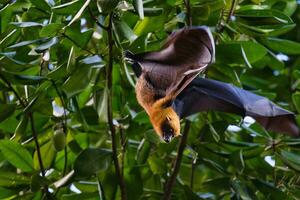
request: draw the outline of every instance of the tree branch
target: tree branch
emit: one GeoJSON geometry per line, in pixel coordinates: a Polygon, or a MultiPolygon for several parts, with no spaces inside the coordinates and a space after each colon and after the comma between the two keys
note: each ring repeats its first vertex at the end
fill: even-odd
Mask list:
{"type": "Polygon", "coordinates": [[[187,120],[185,123],[185,126],[183,135],[180,142],[176,158],[173,169],[173,171],[170,177],[167,181],[165,187],[164,195],[162,199],[165,200],[170,200],[173,187],[177,176],[180,169],[180,167],[183,155],[183,152],[185,148],[190,128],[190,124],[191,122],[187,120]]]}
{"type": "MultiPolygon", "coordinates": [[[[217,28],[217,32],[220,34],[224,31],[225,25],[229,23],[231,18],[233,15],[236,2],[236,0],[232,0],[230,9],[225,21],[225,23],[222,23],[225,11],[223,9],[222,11],[220,19],[220,23],[218,23],[217,28]]],[[[217,38],[214,40],[217,41],[217,38]]]]}
{"type": "Polygon", "coordinates": [[[121,154],[121,170],[120,168],[122,176],[123,176],[124,172],[124,162],[126,147],[126,139],[123,127],[121,126],[119,130],[120,132],[120,138],[122,151],[121,154]]]}
{"type": "Polygon", "coordinates": [[[184,2],[186,9],[186,20],[187,26],[192,26],[192,20],[191,11],[190,0],[184,0],[184,2]]]}
{"type": "Polygon", "coordinates": [[[117,150],[116,131],[115,127],[113,123],[112,96],[112,79],[113,59],[113,48],[112,17],[113,13],[112,12],[109,16],[109,24],[107,32],[108,36],[109,57],[109,60],[106,72],[106,83],[108,91],[107,104],[108,108],[108,112],[107,112],[109,128],[111,134],[112,142],[112,153],[113,161],[115,166],[116,174],[120,188],[121,192],[121,198],[122,200],[126,200],[127,198],[125,184],[125,182],[121,172],[117,154],[117,150]]]}

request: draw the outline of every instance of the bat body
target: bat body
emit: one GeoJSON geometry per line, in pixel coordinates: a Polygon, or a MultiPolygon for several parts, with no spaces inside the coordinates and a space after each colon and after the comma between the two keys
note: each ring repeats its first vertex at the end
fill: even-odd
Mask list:
{"type": "Polygon", "coordinates": [[[196,78],[198,74],[204,70],[214,59],[215,48],[212,35],[208,28],[204,27],[195,27],[191,28],[185,28],[175,32],[170,35],[162,49],[158,51],[137,54],[133,54],[129,51],[125,52],[125,57],[132,65],[134,72],[138,78],[136,85],[136,94],[139,104],[145,109],[156,132],[165,142],[170,142],[173,137],[180,135],[180,119],[198,112],[212,110],[233,113],[244,116],[250,116],[256,119],[256,121],[269,130],[288,133],[294,135],[299,135],[299,130],[296,124],[293,113],[285,110],[277,106],[266,98],[262,97],[228,84],[208,79],[196,78]]]}
{"type": "Polygon", "coordinates": [[[149,116],[155,130],[158,135],[166,142],[170,142],[173,137],[180,135],[180,121],[179,117],[171,105],[179,93],[202,71],[206,68],[208,64],[212,62],[214,54],[214,44],[212,35],[208,28],[204,27],[195,27],[193,28],[185,28],[171,34],[164,45],[161,50],[157,51],[144,53],[135,55],[129,52],[124,53],[126,58],[130,63],[131,61],[135,73],[139,78],[136,84],[136,94],[138,102],[145,110],[149,116]]]}

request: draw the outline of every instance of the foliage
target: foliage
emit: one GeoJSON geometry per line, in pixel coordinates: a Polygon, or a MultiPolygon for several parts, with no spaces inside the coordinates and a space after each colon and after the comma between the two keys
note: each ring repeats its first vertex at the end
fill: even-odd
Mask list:
{"type": "MultiPolygon", "coordinates": [[[[177,154],[180,137],[169,144],[162,143],[155,134],[146,114],[137,103],[134,90],[135,78],[130,67],[124,62],[123,53],[127,49],[135,53],[159,49],[169,33],[184,26],[189,16],[194,26],[205,25],[210,27],[216,39],[216,62],[208,68],[206,77],[234,84],[269,98],[281,106],[296,113],[300,123],[300,68],[299,17],[300,7],[295,0],[190,0],[185,3],[181,0],[125,0],[70,1],[62,0],[0,0],[0,21],[0,153],[0,199],[102,199],[120,199],[126,189],[127,199],[161,199],[164,193],[164,186],[173,172],[173,164],[177,154]]],[[[257,123],[248,123],[237,116],[223,113],[209,112],[195,115],[189,118],[191,124],[178,175],[172,188],[172,199],[300,199],[300,139],[264,131],[257,123]]]]}

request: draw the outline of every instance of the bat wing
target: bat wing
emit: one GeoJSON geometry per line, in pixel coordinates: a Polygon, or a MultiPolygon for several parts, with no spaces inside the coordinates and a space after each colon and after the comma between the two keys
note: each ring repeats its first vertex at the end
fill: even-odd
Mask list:
{"type": "Polygon", "coordinates": [[[232,113],[244,116],[251,116],[266,129],[271,131],[282,132],[297,136],[300,134],[299,130],[296,124],[294,114],[276,105],[266,98],[226,83],[208,79],[196,78],[179,94],[173,104],[173,107],[181,118],[191,115],[198,112],[211,110],[232,113]]]}
{"type": "MultiPolygon", "coordinates": [[[[186,28],[173,32],[168,38],[161,50],[158,51],[148,52],[136,55],[136,60],[142,63],[145,62],[154,62],[159,63],[163,65],[169,65],[173,67],[177,67],[181,68],[184,67],[190,69],[191,65],[196,66],[206,65],[212,62],[214,58],[215,50],[212,34],[208,28],[204,26],[199,26],[201,27],[186,28]]],[[[146,68],[148,66],[142,66],[146,68]]]]}
{"type": "Polygon", "coordinates": [[[185,28],[172,33],[167,40],[161,50],[157,51],[149,52],[138,54],[133,54],[129,52],[125,52],[125,57],[133,63],[133,68],[136,75],[145,74],[147,75],[147,79],[152,83],[154,83],[156,88],[165,90],[167,95],[171,94],[175,96],[185,87],[202,71],[206,68],[208,64],[212,62],[214,59],[215,50],[213,38],[211,33],[207,27],[194,27],[192,28],[185,28]]]}

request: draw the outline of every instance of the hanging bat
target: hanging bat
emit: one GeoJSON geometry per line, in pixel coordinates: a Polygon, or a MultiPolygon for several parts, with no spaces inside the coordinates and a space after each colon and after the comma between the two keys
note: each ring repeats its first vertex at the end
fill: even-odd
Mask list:
{"type": "Polygon", "coordinates": [[[197,112],[212,110],[228,112],[238,114],[244,116],[248,115],[253,117],[262,125],[267,129],[276,131],[285,132],[295,135],[299,134],[293,114],[277,106],[265,98],[251,93],[228,84],[207,79],[196,78],[198,74],[204,70],[214,59],[215,49],[212,35],[208,28],[204,27],[194,27],[192,28],[185,28],[171,34],[162,48],[158,51],[149,52],[138,54],[133,54],[126,50],[125,57],[127,61],[131,63],[135,74],[138,78],[136,85],[136,94],[139,104],[145,109],[156,132],[165,142],[170,142],[172,138],[180,135],[180,118],[188,116],[197,112]],[[285,123],[280,126],[277,122],[282,119],[285,123]]]}

